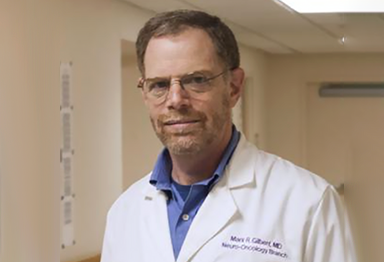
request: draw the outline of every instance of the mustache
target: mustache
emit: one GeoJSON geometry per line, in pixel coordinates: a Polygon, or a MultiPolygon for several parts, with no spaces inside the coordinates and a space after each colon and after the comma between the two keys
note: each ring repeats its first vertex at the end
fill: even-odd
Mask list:
{"type": "Polygon", "coordinates": [[[178,123],[199,122],[205,122],[207,118],[205,114],[201,112],[195,111],[192,112],[190,111],[186,112],[172,112],[168,114],[160,115],[157,120],[158,124],[162,126],[163,125],[169,125],[178,123]]]}

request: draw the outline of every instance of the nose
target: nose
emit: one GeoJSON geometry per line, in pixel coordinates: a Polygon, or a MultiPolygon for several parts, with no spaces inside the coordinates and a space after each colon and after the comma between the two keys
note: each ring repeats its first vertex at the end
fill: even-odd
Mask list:
{"type": "Polygon", "coordinates": [[[168,108],[176,109],[176,110],[181,108],[184,107],[189,106],[190,102],[190,97],[188,91],[183,88],[181,84],[180,80],[172,80],[170,84],[169,90],[167,95],[166,102],[168,108]]]}

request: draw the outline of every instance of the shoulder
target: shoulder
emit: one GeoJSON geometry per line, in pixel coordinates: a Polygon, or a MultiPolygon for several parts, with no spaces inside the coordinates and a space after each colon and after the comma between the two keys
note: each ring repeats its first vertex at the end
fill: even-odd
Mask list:
{"type": "Polygon", "coordinates": [[[238,167],[233,170],[240,171],[233,175],[238,176],[241,171],[253,172],[254,180],[256,183],[256,188],[261,188],[263,192],[269,194],[275,198],[280,196],[283,198],[288,196],[292,199],[301,200],[296,203],[304,202],[319,203],[327,189],[332,188],[332,187],[326,180],[315,174],[293,163],[278,156],[260,150],[255,146],[244,139],[239,145],[240,146],[238,152],[233,156],[238,159],[234,159],[233,164],[238,167]]]}
{"type": "Polygon", "coordinates": [[[325,179],[278,156],[264,152],[255,148],[257,152],[253,160],[255,168],[254,177],[256,184],[254,192],[255,196],[259,196],[267,202],[270,207],[279,207],[275,216],[284,217],[288,225],[304,225],[309,219],[312,220],[317,212],[322,214],[326,214],[330,212],[330,207],[337,206],[338,212],[342,209],[340,198],[334,188],[325,179]]]}
{"type": "Polygon", "coordinates": [[[319,176],[293,163],[278,156],[258,150],[258,154],[256,167],[257,167],[264,171],[263,177],[267,180],[270,179],[281,182],[277,184],[285,184],[288,186],[302,187],[306,187],[312,190],[323,192],[330,184],[326,180],[319,176]]]}
{"type": "Polygon", "coordinates": [[[108,213],[108,219],[115,217],[120,217],[124,214],[130,213],[131,210],[135,210],[140,202],[139,199],[142,198],[144,199],[145,193],[151,186],[149,183],[150,175],[152,174],[149,174],[144,177],[133,184],[121,194],[111,207],[108,213]]]}
{"type": "MultiPolygon", "coordinates": [[[[288,208],[292,211],[297,212],[297,217],[299,212],[311,216],[313,215],[315,211],[321,204],[326,196],[335,192],[334,188],[323,178],[303,168],[298,166],[291,162],[275,155],[264,152],[259,150],[257,155],[255,176],[259,187],[263,189],[267,198],[276,201],[276,203],[285,203],[286,208],[288,208]]],[[[339,196],[333,196],[336,198],[339,196]]]]}

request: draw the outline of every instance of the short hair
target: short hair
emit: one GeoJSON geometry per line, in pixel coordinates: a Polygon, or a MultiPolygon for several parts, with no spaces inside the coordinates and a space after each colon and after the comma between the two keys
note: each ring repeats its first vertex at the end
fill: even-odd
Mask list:
{"type": "Polygon", "coordinates": [[[218,56],[227,67],[229,69],[239,68],[240,60],[238,45],[234,35],[230,28],[217,17],[201,11],[189,10],[177,10],[175,11],[164,12],[158,14],[149,20],[140,31],[136,43],[136,51],[138,67],[143,77],[145,74],[144,58],[149,41],[154,38],[170,35],[174,36],[179,34],[190,28],[202,29],[204,31],[210,36],[218,56]]]}

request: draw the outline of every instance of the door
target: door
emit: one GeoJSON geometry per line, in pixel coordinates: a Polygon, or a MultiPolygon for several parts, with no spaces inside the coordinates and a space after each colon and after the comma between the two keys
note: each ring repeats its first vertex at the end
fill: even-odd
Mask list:
{"type": "Polygon", "coordinates": [[[345,202],[350,212],[351,220],[354,230],[356,245],[362,256],[361,261],[381,262],[380,250],[381,246],[381,238],[384,234],[384,228],[382,224],[384,220],[384,199],[383,195],[384,187],[384,97],[358,98],[320,98],[319,93],[319,85],[310,85],[307,90],[306,151],[307,165],[308,169],[322,176],[336,186],[345,183],[345,202]]]}

